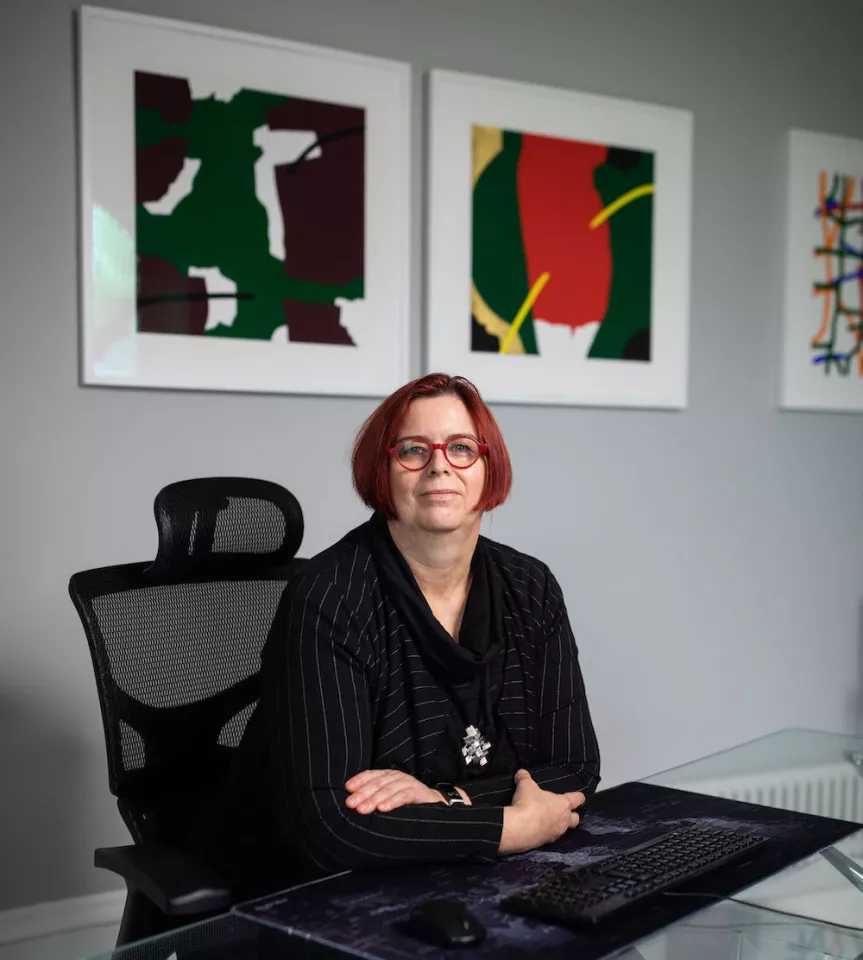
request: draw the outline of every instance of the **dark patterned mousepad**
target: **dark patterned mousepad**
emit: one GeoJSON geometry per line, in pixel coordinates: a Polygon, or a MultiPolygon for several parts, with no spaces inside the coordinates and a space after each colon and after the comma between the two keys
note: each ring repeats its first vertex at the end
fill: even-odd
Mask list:
{"type": "Polygon", "coordinates": [[[861,825],[640,783],[627,783],[595,795],[584,813],[581,824],[554,845],[501,860],[495,864],[436,864],[376,871],[351,871],[291,889],[235,908],[241,915],[341,953],[377,960],[435,960],[453,956],[453,951],[426,944],[404,932],[403,925],[413,909],[426,899],[442,897],[461,899],[486,928],[488,936],[480,946],[456,950],[460,957],[482,956],[484,960],[505,960],[543,955],[544,960],[601,960],[684,917],[769,876],[859,830],[861,825]],[[603,925],[598,931],[583,932],[505,913],[498,902],[519,888],[544,879],[561,870],[594,862],[676,827],[688,824],[728,828],[756,833],[770,840],[739,859],[674,889],[673,895],[660,895],[603,925]]]}

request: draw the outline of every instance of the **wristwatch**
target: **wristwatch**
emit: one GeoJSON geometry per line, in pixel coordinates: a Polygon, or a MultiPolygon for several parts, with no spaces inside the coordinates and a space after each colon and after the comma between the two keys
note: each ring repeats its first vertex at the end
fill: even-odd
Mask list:
{"type": "Polygon", "coordinates": [[[441,793],[445,801],[448,806],[467,805],[462,796],[453,784],[444,782],[435,784],[435,789],[441,793]]]}

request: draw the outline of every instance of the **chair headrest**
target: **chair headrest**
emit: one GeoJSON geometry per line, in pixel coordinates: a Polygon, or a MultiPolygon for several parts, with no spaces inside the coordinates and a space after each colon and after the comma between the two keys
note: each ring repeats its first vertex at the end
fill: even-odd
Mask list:
{"type": "Polygon", "coordinates": [[[257,479],[234,477],[215,477],[180,481],[164,487],[155,497],[154,508],[159,538],[157,557],[145,572],[150,577],[205,577],[246,579],[267,570],[287,563],[294,558],[303,538],[304,523],[301,505],[290,492],[276,483],[257,479]]]}

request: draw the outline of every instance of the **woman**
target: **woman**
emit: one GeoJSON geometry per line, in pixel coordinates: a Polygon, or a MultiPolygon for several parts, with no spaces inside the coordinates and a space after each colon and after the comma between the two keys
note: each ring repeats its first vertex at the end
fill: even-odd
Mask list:
{"type": "Polygon", "coordinates": [[[599,781],[599,756],[569,622],[559,586],[545,564],[479,535],[481,515],[505,501],[511,486],[510,460],[495,420],[472,384],[462,378],[433,374],[408,384],[384,401],[361,428],[353,454],[354,483],[361,498],[374,512],[372,518],[316,557],[286,589],[262,660],[263,698],[271,759],[276,763],[276,801],[286,842],[318,873],[396,863],[496,857],[553,842],[578,822],[577,810],[599,781]]]}

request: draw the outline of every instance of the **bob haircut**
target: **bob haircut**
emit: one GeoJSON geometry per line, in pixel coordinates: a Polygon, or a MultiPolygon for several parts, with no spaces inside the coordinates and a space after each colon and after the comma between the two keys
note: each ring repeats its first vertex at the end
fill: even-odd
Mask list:
{"type": "Polygon", "coordinates": [[[499,428],[491,412],[472,383],[463,377],[437,373],[426,375],[406,384],[385,399],[364,423],[355,440],[352,457],[353,485],[364,504],[391,520],[397,519],[389,481],[389,449],[393,444],[410,405],[414,400],[449,395],[457,397],[463,402],[475,424],[481,441],[488,445],[485,487],[476,508],[478,512],[490,511],[504,502],[510,493],[512,482],[512,469],[509,455],[499,428]]]}

